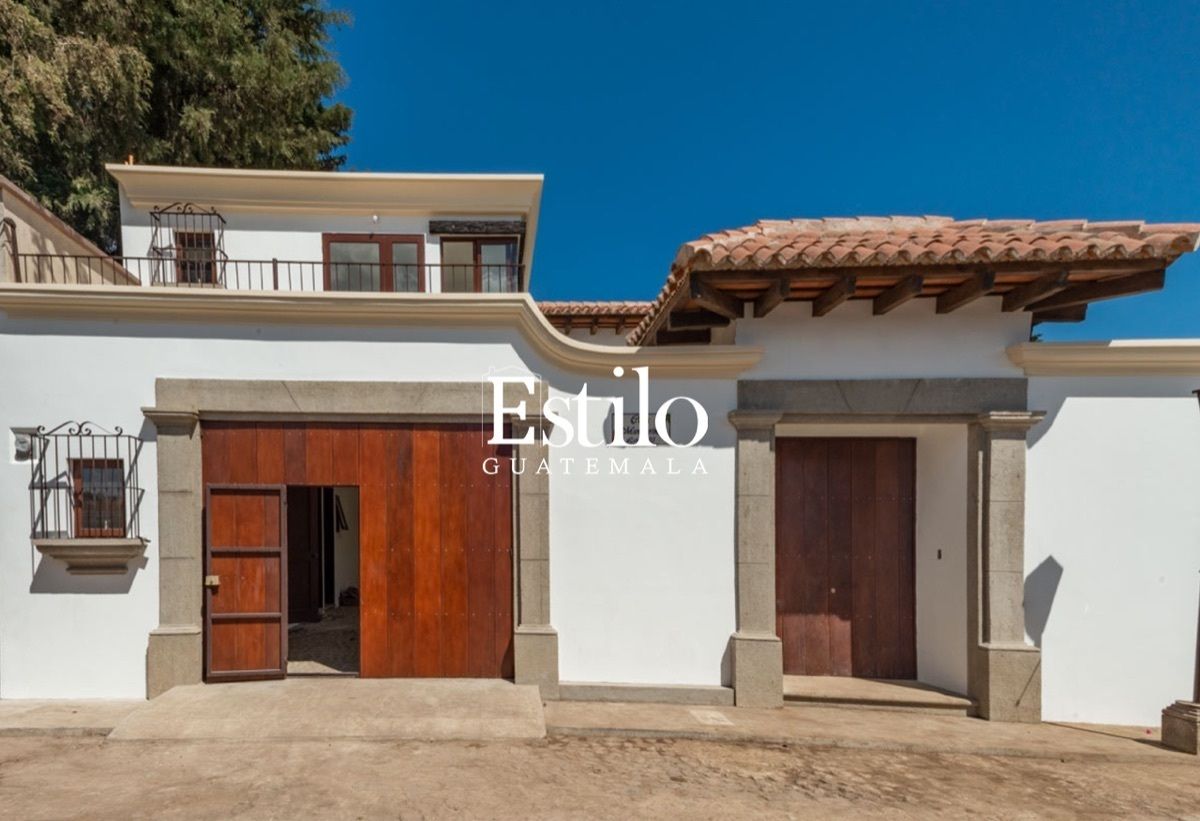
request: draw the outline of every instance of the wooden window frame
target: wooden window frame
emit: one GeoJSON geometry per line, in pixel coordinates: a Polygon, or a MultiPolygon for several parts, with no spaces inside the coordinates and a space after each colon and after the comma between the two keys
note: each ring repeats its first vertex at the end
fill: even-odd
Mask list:
{"type": "Polygon", "coordinates": [[[126,497],[127,487],[124,460],[119,458],[73,458],[69,460],[72,480],[71,488],[75,538],[127,538],[126,511],[126,497]],[[120,479],[119,492],[116,503],[120,523],[118,527],[86,527],[84,482],[83,471],[85,467],[96,469],[116,469],[120,479]]]}
{"type": "Polygon", "coordinates": [[[217,285],[217,241],[216,232],[212,230],[196,230],[172,228],[172,238],[175,260],[177,284],[204,285],[217,285]],[[205,266],[207,265],[207,277],[199,280],[182,279],[180,275],[186,268],[205,266]],[[180,241],[181,237],[208,237],[210,245],[188,245],[180,241]],[[185,256],[185,251],[195,251],[206,250],[210,253],[208,259],[196,259],[185,256]]]}
{"type": "Polygon", "coordinates": [[[418,270],[417,293],[426,293],[425,258],[425,235],[407,234],[354,233],[322,233],[322,244],[324,287],[325,291],[332,291],[332,276],[330,254],[330,244],[339,242],[368,244],[373,243],[379,245],[380,285],[379,292],[394,292],[392,252],[392,243],[415,244],[417,248],[417,260],[416,265],[418,270]]]}
{"type": "MultiPolygon", "coordinates": [[[[445,242],[458,243],[473,243],[473,252],[472,256],[474,269],[473,288],[473,293],[482,293],[482,270],[485,264],[481,258],[481,248],[485,245],[514,245],[515,256],[519,261],[521,250],[521,237],[516,235],[474,235],[457,234],[440,236],[440,249],[444,250],[445,242]]],[[[521,274],[520,262],[513,263],[515,268],[516,290],[512,293],[520,293],[523,289],[521,274]]],[[[454,263],[445,263],[443,254],[442,269],[454,263]]]]}

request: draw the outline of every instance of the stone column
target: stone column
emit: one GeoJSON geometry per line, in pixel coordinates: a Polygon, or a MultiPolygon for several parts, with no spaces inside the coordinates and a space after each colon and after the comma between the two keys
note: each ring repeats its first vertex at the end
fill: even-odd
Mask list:
{"type": "Polygon", "coordinates": [[[514,639],[514,679],[517,684],[538,684],[543,699],[557,699],[559,692],[557,631],[551,626],[550,611],[549,537],[549,475],[536,473],[542,459],[549,459],[549,448],[541,441],[543,422],[538,418],[523,421],[514,420],[512,436],[519,439],[529,430],[535,431],[534,444],[514,446],[514,458],[524,461],[524,472],[514,478],[516,489],[516,571],[518,580],[515,612],[517,616],[514,639]]]}
{"type": "Polygon", "coordinates": [[[157,428],[156,446],[158,479],[157,492],[159,529],[158,548],[159,576],[159,626],[150,633],[147,656],[147,697],[152,698],[177,685],[201,683],[203,673],[203,587],[202,482],[201,441],[197,413],[148,409],[143,412],[157,428]]]}
{"type": "Polygon", "coordinates": [[[735,702],[737,706],[766,707],[782,706],[782,646],[775,629],[775,426],[782,418],[778,412],[734,411],[728,415],[737,432],[736,463],[736,630],[730,641],[730,659],[735,702]]]}
{"type": "Polygon", "coordinates": [[[968,599],[968,693],[977,703],[980,716],[994,721],[1035,722],[1041,721],[1041,688],[1040,649],[1025,643],[1024,616],[1024,542],[1026,433],[1042,418],[1042,414],[1021,411],[983,413],[969,426],[968,599]]]}

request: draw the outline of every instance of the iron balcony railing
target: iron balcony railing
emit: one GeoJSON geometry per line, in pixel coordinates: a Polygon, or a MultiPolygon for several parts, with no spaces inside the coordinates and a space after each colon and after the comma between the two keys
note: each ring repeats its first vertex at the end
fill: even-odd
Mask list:
{"type": "Polygon", "coordinates": [[[24,283],[84,285],[133,285],[220,289],[245,291],[317,292],[324,291],[370,292],[430,292],[435,281],[441,292],[512,293],[521,289],[521,264],[478,263],[474,264],[391,264],[309,261],[213,259],[179,259],[168,257],[113,257],[21,253],[11,256],[12,280],[24,283]]]}
{"type": "Polygon", "coordinates": [[[52,429],[39,428],[32,434],[33,446],[30,483],[31,535],[33,539],[140,538],[140,507],[143,495],[139,480],[138,464],[142,446],[142,439],[124,433],[119,427],[110,432],[86,421],[64,423],[52,429]]]}

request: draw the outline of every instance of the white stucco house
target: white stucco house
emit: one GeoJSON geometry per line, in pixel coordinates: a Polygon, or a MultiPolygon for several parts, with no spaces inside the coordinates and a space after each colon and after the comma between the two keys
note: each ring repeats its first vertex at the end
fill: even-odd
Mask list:
{"type": "Polygon", "coordinates": [[[983,719],[1156,724],[1164,707],[1193,694],[1200,601],[1200,341],[1031,342],[1038,323],[1082,320],[1090,302],[1163,288],[1170,264],[1197,246],[1200,225],[883,218],[766,221],[684,244],[653,303],[535,303],[530,294],[542,177],[535,175],[333,174],[117,165],[109,169],[120,185],[123,257],[106,258],[93,249],[31,248],[10,219],[0,271],[0,423],[8,442],[0,468],[0,698],[151,697],[179,684],[332,672],[365,676],[496,676],[540,685],[543,696],[781,706],[792,677],[845,676],[913,681],[964,696],[983,719]],[[634,441],[666,404],[652,444],[634,441]]]}

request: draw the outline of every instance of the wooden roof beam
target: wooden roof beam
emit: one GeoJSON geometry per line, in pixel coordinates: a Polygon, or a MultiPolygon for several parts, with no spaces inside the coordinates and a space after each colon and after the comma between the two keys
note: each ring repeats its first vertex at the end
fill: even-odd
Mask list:
{"type": "Polygon", "coordinates": [[[791,279],[788,275],[775,278],[765,291],[755,299],[753,315],[757,318],[764,317],[790,296],[791,286],[791,279]]]}
{"type": "Polygon", "coordinates": [[[1006,312],[1018,311],[1040,300],[1060,292],[1069,286],[1069,270],[1063,270],[1046,274],[1028,283],[1015,287],[1003,296],[1002,310],[1006,312]]]}
{"type": "Polygon", "coordinates": [[[732,321],[728,318],[706,310],[684,311],[672,313],[668,319],[668,330],[693,329],[707,329],[723,327],[727,327],[732,321]]]}
{"type": "Polygon", "coordinates": [[[971,275],[963,282],[945,291],[937,297],[936,312],[941,315],[958,309],[988,294],[992,289],[995,283],[995,273],[991,271],[983,271],[971,275]]]}
{"type": "Polygon", "coordinates": [[[812,316],[817,317],[824,316],[851,297],[855,291],[855,280],[851,278],[846,278],[831,286],[821,293],[813,302],[812,316]]]}
{"type": "Polygon", "coordinates": [[[1063,290],[1059,293],[1031,304],[1028,310],[1038,313],[1081,305],[1112,298],[1134,294],[1160,290],[1165,286],[1165,268],[1131,275],[1079,284],[1063,290]]]}
{"type": "Polygon", "coordinates": [[[732,320],[740,318],[743,314],[743,304],[741,300],[727,293],[717,289],[707,282],[693,279],[691,283],[690,299],[702,308],[732,320]]]}
{"type": "Polygon", "coordinates": [[[873,301],[873,314],[878,316],[885,314],[914,298],[920,294],[923,288],[924,278],[919,275],[912,275],[901,280],[876,296],[873,301]]]}
{"type": "Polygon", "coordinates": [[[1033,312],[1032,324],[1036,325],[1045,322],[1081,322],[1086,318],[1087,304],[1082,304],[1063,308],[1033,312]]]}
{"type": "Polygon", "coordinates": [[[711,342],[711,333],[709,329],[664,330],[657,331],[656,338],[656,344],[664,345],[677,344],[707,344],[711,342]]]}

